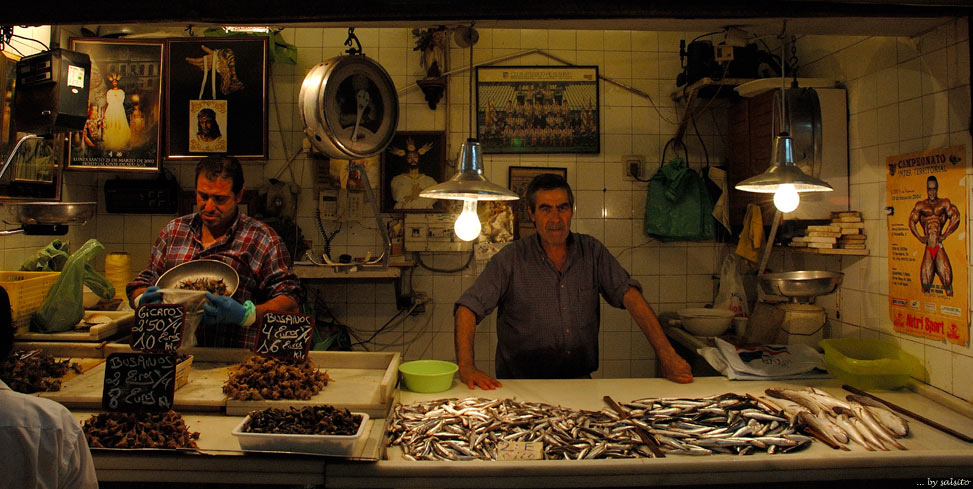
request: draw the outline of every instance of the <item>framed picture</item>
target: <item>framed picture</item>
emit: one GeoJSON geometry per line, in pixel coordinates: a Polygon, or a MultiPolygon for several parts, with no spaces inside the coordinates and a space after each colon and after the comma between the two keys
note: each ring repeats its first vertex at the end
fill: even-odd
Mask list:
{"type": "Polygon", "coordinates": [[[445,201],[418,197],[419,192],[426,188],[445,181],[445,132],[397,132],[382,155],[381,168],[381,212],[445,212],[447,208],[445,201]]]}
{"type": "Polygon", "coordinates": [[[515,219],[514,231],[515,239],[519,239],[530,235],[536,232],[528,213],[528,204],[526,198],[526,194],[527,186],[536,175],[549,173],[556,174],[567,179],[567,168],[529,167],[512,166],[508,168],[508,188],[519,195],[522,198],[514,203],[514,221],[515,219]]]}
{"type": "Polygon", "coordinates": [[[267,134],[267,90],[268,70],[267,37],[230,37],[226,38],[195,38],[171,39],[167,41],[166,68],[167,105],[166,136],[166,157],[173,159],[198,159],[210,154],[227,154],[243,159],[259,159],[268,157],[267,134]]]}
{"type": "Polygon", "coordinates": [[[71,170],[158,171],[161,159],[160,143],[162,126],[160,116],[164,111],[162,104],[162,75],[164,42],[160,40],[133,40],[90,38],[71,38],[71,49],[88,54],[92,63],[87,112],[88,117],[82,130],[71,134],[65,168],[71,170]]]}
{"type": "Polygon", "coordinates": [[[477,135],[484,153],[600,153],[598,66],[483,66],[476,69],[477,121],[477,135]]]}

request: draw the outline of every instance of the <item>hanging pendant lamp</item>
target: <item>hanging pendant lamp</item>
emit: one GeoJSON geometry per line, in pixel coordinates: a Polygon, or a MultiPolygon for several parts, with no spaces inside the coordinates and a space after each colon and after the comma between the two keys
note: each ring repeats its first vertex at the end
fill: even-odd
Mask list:
{"type": "MultiPolygon", "coordinates": [[[[501,201],[516,200],[520,198],[517,194],[510,190],[492,183],[483,176],[483,163],[481,146],[475,138],[471,137],[462,144],[458,172],[448,180],[442,183],[428,187],[420,192],[419,196],[423,198],[438,199],[460,200],[464,201],[463,210],[453,227],[458,237],[465,241],[471,241],[479,235],[481,227],[476,210],[478,200],[501,201]]],[[[476,111],[473,96],[473,78],[474,74],[473,55],[473,45],[478,37],[471,23],[467,37],[470,41],[470,62],[469,66],[471,117],[475,117],[476,111]]],[[[472,122],[469,130],[472,134],[472,122]]]]}
{"type": "MultiPolygon", "coordinates": [[[[800,202],[799,193],[808,192],[833,191],[833,187],[825,181],[806,174],[794,163],[793,152],[793,140],[787,132],[781,132],[774,138],[771,165],[766,171],[758,175],[748,178],[736,184],[733,188],[743,191],[759,193],[773,193],[775,206],[782,212],[790,212],[796,209],[800,202]]],[[[785,38],[782,31],[781,36],[781,77],[780,100],[780,127],[784,127],[787,122],[786,111],[786,101],[784,53],[785,38]]],[[[786,21],[783,29],[786,31],[786,21]]]]}

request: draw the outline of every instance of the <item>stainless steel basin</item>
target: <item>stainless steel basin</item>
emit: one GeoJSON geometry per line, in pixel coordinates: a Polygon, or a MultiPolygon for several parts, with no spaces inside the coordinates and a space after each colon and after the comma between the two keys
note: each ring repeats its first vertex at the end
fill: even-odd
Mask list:
{"type": "Polygon", "coordinates": [[[843,273],[824,271],[795,271],[791,272],[762,274],[759,278],[759,282],[765,293],[792,298],[807,298],[830,294],[836,290],[843,280],[843,273]]]}
{"type": "Polygon", "coordinates": [[[0,220],[9,225],[82,225],[94,216],[97,206],[96,202],[2,202],[0,206],[0,220]]]}

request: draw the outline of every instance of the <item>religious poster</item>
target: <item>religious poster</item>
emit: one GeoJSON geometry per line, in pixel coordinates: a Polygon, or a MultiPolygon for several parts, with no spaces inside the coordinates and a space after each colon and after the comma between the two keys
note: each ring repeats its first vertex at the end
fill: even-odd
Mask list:
{"type": "Polygon", "coordinates": [[[940,340],[959,345],[966,345],[969,340],[968,316],[967,237],[967,204],[965,146],[960,145],[888,157],[886,161],[889,172],[886,185],[886,202],[888,206],[889,276],[890,315],[896,332],[940,340]]]}
{"type": "Polygon", "coordinates": [[[160,162],[160,114],[162,110],[161,87],[164,42],[160,40],[135,40],[88,38],[71,39],[72,49],[89,55],[91,62],[91,77],[87,107],[88,116],[82,130],[72,133],[65,167],[70,170],[158,171],[160,162]]]}

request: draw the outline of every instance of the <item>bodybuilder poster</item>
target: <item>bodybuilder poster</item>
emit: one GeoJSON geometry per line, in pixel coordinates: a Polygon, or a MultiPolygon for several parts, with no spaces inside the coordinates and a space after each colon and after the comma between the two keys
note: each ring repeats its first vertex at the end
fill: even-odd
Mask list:
{"type": "Polygon", "coordinates": [[[895,331],[965,345],[969,340],[968,316],[967,239],[967,211],[965,146],[961,145],[887,157],[886,201],[891,213],[888,218],[890,314],[895,331]]]}

